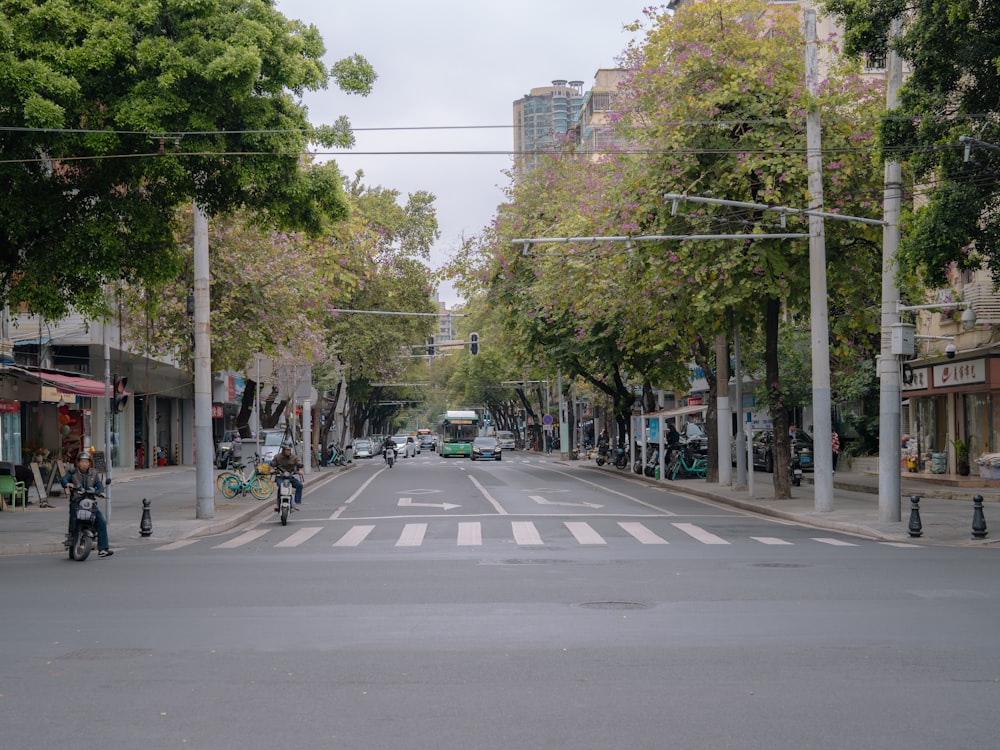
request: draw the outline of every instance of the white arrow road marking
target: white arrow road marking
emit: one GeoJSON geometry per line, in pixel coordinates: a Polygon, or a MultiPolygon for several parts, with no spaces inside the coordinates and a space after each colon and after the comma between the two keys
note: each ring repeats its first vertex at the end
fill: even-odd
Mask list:
{"type": "Polygon", "coordinates": [[[541,505],[552,505],[576,507],[587,507],[593,509],[598,509],[603,507],[603,505],[586,502],[572,502],[550,501],[540,496],[535,495],[531,495],[530,498],[537,503],[541,505]]]}
{"type": "Polygon", "coordinates": [[[414,503],[410,497],[401,497],[398,502],[398,507],[415,507],[438,508],[445,510],[449,510],[461,507],[462,506],[457,504],[443,503],[438,504],[430,503],[414,503]]]}

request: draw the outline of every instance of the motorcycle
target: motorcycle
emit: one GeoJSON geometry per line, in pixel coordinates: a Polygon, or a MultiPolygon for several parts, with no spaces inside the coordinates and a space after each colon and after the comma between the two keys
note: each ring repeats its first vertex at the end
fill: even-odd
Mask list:
{"type": "Polygon", "coordinates": [[[278,472],[275,477],[275,481],[277,488],[277,496],[278,510],[280,514],[280,521],[282,526],[286,526],[291,509],[291,503],[295,493],[295,489],[291,481],[293,474],[289,472],[278,472]]]}
{"type": "Polygon", "coordinates": [[[606,463],[611,463],[609,445],[605,442],[601,442],[598,446],[597,455],[595,461],[598,466],[602,466],[606,463]]]}
{"type": "Polygon", "coordinates": [[[390,449],[388,448],[384,450],[384,454],[385,460],[391,470],[396,459],[396,449],[392,448],[390,449]]]}
{"type": "Polygon", "coordinates": [[[803,474],[802,463],[802,456],[798,450],[796,450],[794,444],[789,463],[790,467],[791,483],[794,486],[800,486],[802,481],[803,474]]]}
{"type": "Polygon", "coordinates": [[[74,488],[70,501],[70,513],[75,514],[75,523],[73,532],[69,535],[66,542],[69,558],[81,562],[87,559],[92,549],[96,546],[98,537],[96,524],[98,505],[96,490],[92,488],[86,489],[78,489],[74,488]]]}
{"type": "Polygon", "coordinates": [[[615,467],[621,470],[625,469],[628,465],[629,457],[626,451],[621,447],[617,447],[615,451],[614,463],[615,467]]]}

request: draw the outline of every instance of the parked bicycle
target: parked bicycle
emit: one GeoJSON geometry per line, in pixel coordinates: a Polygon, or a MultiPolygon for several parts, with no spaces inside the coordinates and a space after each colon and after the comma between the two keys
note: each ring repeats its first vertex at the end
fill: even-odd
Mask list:
{"type": "Polygon", "coordinates": [[[706,458],[695,453],[693,447],[689,445],[681,447],[672,448],[668,454],[668,461],[665,471],[667,478],[672,480],[696,477],[703,478],[707,475],[708,462],[706,458]]]}
{"type": "Polygon", "coordinates": [[[274,491],[276,485],[265,472],[261,471],[261,467],[256,460],[249,475],[246,471],[246,464],[233,464],[233,470],[221,473],[216,480],[216,486],[225,498],[230,499],[239,494],[245,495],[249,492],[254,498],[262,501],[268,499],[274,491]]]}

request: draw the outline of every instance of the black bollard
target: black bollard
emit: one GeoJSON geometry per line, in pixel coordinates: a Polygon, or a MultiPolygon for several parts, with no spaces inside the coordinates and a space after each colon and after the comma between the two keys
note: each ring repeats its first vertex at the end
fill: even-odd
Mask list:
{"type": "Polygon", "coordinates": [[[140,535],[143,537],[147,537],[151,536],[152,530],[152,525],[150,509],[151,500],[143,499],[143,507],[140,524],[140,535]]]}
{"type": "Polygon", "coordinates": [[[974,507],[974,513],[972,525],[972,537],[979,539],[984,539],[987,535],[987,526],[983,511],[983,498],[980,494],[973,497],[974,507]]]}
{"type": "Polygon", "coordinates": [[[911,506],[908,529],[910,537],[916,538],[922,536],[922,527],[919,510],[919,496],[913,495],[910,498],[911,506]]]}

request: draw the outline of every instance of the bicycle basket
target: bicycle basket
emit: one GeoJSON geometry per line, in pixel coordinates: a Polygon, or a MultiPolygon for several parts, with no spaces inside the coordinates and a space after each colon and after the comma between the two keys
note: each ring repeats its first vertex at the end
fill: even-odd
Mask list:
{"type": "Polygon", "coordinates": [[[257,470],[259,474],[267,475],[271,473],[271,468],[270,464],[265,463],[257,465],[257,470]]]}

